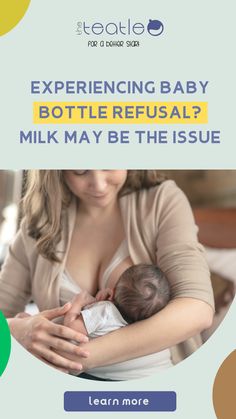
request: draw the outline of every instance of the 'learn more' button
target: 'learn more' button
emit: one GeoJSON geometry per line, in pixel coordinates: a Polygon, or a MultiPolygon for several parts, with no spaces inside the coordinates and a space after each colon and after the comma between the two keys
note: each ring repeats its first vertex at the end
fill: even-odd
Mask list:
{"type": "Polygon", "coordinates": [[[76,391],[69,391],[64,393],[64,409],[69,412],[82,411],[90,412],[91,411],[142,411],[171,412],[176,410],[176,393],[172,391],[156,391],[142,392],[132,391],[128,392],[110,391],[111,392],[103,391],[97,391],[93,392],[87,391],[82,392],[76,391]]]}

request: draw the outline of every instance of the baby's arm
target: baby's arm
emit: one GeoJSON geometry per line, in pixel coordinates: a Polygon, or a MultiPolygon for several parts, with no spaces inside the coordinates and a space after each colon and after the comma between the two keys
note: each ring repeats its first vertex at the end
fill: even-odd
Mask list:
{"type": "Polygon", "coordinates": [[[77,315],[76,319],[71,321],[67,324],[65,322],[65,318],[64,321],[64,325],[71,328],[72,329],[78,332],[82,333],[87,336],[88,334],[83,318],[84,317],[80,314],[81,315],[77,315]]]}
{"type": "Polygon", "coordinates": [[[65,326],[75,328],[71,326],[73,322],[74,325],[75,320],[80,317],[80,313],[83,307],[85,307],[85,306],[93,303],[96,302],[96,299],[86,291],[82,291],[74,297],[72,301],[72,306],[70,310],[66,314],[64,318],[64,324],[65,326]]]}

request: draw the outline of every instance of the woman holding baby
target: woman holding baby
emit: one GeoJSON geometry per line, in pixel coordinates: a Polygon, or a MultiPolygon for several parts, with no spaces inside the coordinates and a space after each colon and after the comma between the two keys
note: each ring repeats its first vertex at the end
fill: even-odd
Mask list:
{"type": "Polygon", "coordinates": [[[10,248],[1,273],[0,284],[0,308],[8,319],[12,334],[23,346],[40,359],[63,371],[98,371],[101,379],[117,379],[112,373],[112,365],[141,358],[138,375],[122,375],[119,379],[137,378],[155,373],[155,354],[166,349],[170,350],[172,362],[176,363],[194,351],[200,344],[196,336],[211,325],[214,307],[213,296],[203,249],[197,239],[197,231],[189,204],[185,196],[173,181],[162,179],[156,170],[35,170],[28,173],[27,189],[24,199],[24,217],[19,231],[10,248]],[[150,317],[89,341],[86,336],[67,327],[53,322],[57,317],[65,315],[71,308],[70,304],[62,305],[80,290],[84,290],[93,296],[99,291],[107,287],[113,288],[121,275],[128,267],[139,263],[156,264],[164,273],[170,284],[171,300],[162,311],[150,317]],[[31,296],[40,310],[39,314],[31,317],[15,316],[24,309],[31,296]],[[146,369],[145,359],[151,367],[146,369]],[[103,377],[102,368],[106,371],[103,377]]]}

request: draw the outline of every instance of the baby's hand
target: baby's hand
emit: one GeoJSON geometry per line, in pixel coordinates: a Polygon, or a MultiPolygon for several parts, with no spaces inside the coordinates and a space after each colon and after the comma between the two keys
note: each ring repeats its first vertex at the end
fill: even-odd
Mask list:
{"type": "Polygon", "coordinates": [[[74,297],[71,302],[72,304],[71,308],[66,314],[64,318],[64,325],[69,326],[69,324],[76,320],[80,314],[81,310],[87,305],[96,302],[96,299],[92,296],[86,291],[82,291],[74,297]]]}
{"type": "Polygon", "coordinates": [[[70,311],[73,309],[70,309],[66,314],[64,317],[64,319],[63,323],[65,326],[70,327],[72,322],[73,323],[76,320],[80,313],[81,312],[76,313],[75,311],[70,311]]]}
{"type": "Polygon", "coordinates": [[[98,293],[96,295],[96,301],[103,301],[107,300],[111,301],[113,300],[114,290],[110,288],[105,288],[105,289],[98,291],[98,293]]]}

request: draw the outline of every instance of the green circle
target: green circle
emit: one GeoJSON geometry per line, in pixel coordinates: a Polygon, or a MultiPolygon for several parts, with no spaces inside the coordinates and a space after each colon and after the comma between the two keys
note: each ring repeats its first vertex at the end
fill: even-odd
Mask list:
{"type": "Polygon", "coordinates": [[[6,320],[2,312],[0,310],[0,376],[2,375],[7,365],[9,359],[11,348],[11,337],[10,332],[7,321],[6,320]]]}

